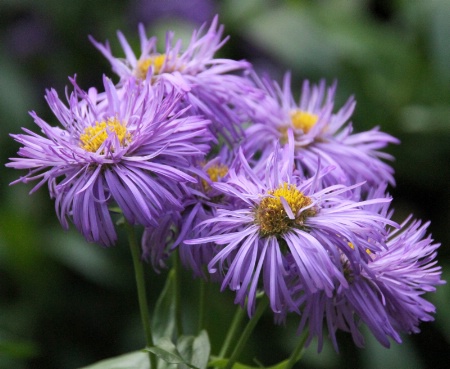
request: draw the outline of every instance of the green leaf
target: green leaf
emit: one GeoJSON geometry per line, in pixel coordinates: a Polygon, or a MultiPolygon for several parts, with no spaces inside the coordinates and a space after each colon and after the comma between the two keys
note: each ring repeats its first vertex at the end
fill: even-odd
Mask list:
{"type": "Polygon", "coordinates": [[[310,15],[306,7],[289,6],[269,8],[251,18],[245,23],[245,27],[242,31],[250,41],[263,50],[275,56],[278,60],[298,69],[312,68],[333,69],[333,62],[337,57],[337,51],[333,44],[327,40],[327,35],[322,25],[318,23],[314,17],[310,15]]]}
{"type": "Polygon", "coordinates": [[[156,346],[151,347],[144,350],[149,351],[157,355],[161,359],[170,364],[184,364],[191,368],[199,369],[189,363],[183,358],[178,350],[171,340],[167,337],[163,337],[156,346]]]}
{"type": "Polygon", "coordinates": [[[56,233],[54,229],[49,229],[45,236],[48,238],[48,243],[43,251],[63,265],[86,278],[88,280],[104,286],[119,286],[123,285],[123,279],[114,272],[117,267],[112,261],[110,255],[100,248],[87,243],[85,239],[79,233],[74,230],[63,233],[60,232],[56,233]]]}
{"type": "Polygon", "coordinates": [[[425,368],[426,366],[419,354],[414,348],[414,345],[410,337],[406,336],[402,337],[403,342],[400,344],[393,343],[390,348],[386,348],[381,345],[365,325],[361,328],[365,338],[365,349],[361,351],[361,357],[364,368],[371,369],[387,368],[406,369],[416,369],[425,368]]]}
{"type": "Polygon", "coordinates": [[[153,337],[156,343],[163,337],[173,337],[176,328],[175,319],[176,304],[175,303],[175,270],[171,270],[168,274],[165,286],[158,299],[155,308],[152,321],[152,329],[154,337],[153,337]]]}
{"type": "Polygon", "coordinates": [[[39,351],[35,344],[31,342],[21,341],[8,341],[0,340],[0,356],[16,358],[28,358],[32,357],[37,356],[39,351]]]}
{"type": "Polygon", "coordinates": [[[208,335],[206,331],[202,330],[197,337],[189,336],[184,336],[180,337],[177,344],[177,348],[180,353],[185,360],[195,367],[201,369],[205,369],[208,364],[210,353],[210,344],[208,335]]]}
{"type": "Polygon", "coordinates": [[[206,331],[202,331],[197,337],[191,336],[182,336],[178,339],[176,347],[169,337],[162,337],[156,346],[145,349],[153,353],[168,364],[180,364],[180,368],[206,369],[208,364],[210,352],[210,345],[209,338],[206,331]]]}
{"type": "MultiPolygon", "coordinates": [[[[450,301],[450,283],[447,282],[446,284],[437,287],[437,293],[431,293],[427,295],[432,303],[436,305],[437,314],[436,315],[436,321],[437,322],[433,323],[438,330],[442,332],[443,336],[446,338],[446,342],[450,345],[450,314],[446,314],[448,307],[448,301],[450,301]]],[[[446,281],[450,281],[450,265],[448,262],[442,264],[442,279],[446,281]]]]}
{"type": "Polygon", "coordinates": [[[425,5],[431,9],[430,22],[427,24],[430,29],[430,42],[430,56],[433,69],[438,73],[436,73],[444,84],[448,84],[450,81],[450,69],[448,61],[450,60],[450,46],[448,41],[450,36],[450,22],[448,22],[448,16],[450,13],[450,3],[446,0],[436,0],[425,5]]]}
{"type": "Polygon", "coordinates": [[[141,351],[134,352],[115,357],[100,361],[94,364],[81,368],[79,369],[150,369],[149,358],[148,353],[141,351]]]}
{"type": "MultiPolygon", "coordinates": [[[[177,342],[177,349],[180,354],[187,362],[192,363],[193,350],[194,342],[195,337],[191,336],[180,336],[177,342]]],[[[186,369],[186,365],[181,365],[181,369],[186,369]]]]}

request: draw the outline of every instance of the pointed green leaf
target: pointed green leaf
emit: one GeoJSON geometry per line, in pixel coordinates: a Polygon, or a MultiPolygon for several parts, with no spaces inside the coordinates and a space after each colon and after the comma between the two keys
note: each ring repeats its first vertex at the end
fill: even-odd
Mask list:
{"type": "MultiPolygon", "coordinates": [[[[193,344],[195,337],[193,336],[180,336],[177,342],[177,349],[180,354],[185,360],[185,361],[191,363],[192,365],[193,348],[193,344]]],[[[188,367],[185,365],[181,365],[179,369],[185,369],[188,367]]]]}
{"type": "Polygon", "coordinates": [[[203,329],[195,339],[193,345],[193,354],[192,358],[191,363],[201,369],[206,369],[209,359],[211,348],[209,338],[207,332],[203,329]]]}
{"type": "Polygon", "coordinates": [[[197,337],[190,336],[186,336],[180,337],[177,344],[177,348],[183,358],[189,363],[193,366],[200,369],[205,369],[208,363],[210,354],[210,345],[209,338],[206,332],[203,329],[197,337]]]}
{"type": "Polygon", "coordinates": [[[161,359],[170,364],[184,364],[193,369],[198,369],[189,363],[183,358],[178,350],[171,340],[166,337],[162,337],[157,345],[146,349],[146,351],[150,351],[156,355],[161,359]]]}
{"type": "Polygon", "coordinates": [[[111,358],[103,360],[91,365],[79,369],[150,369],[149,358],[148,353],[141,351],[138,351],[111,358]]]}
{"type": "Polygon", "coordinates": [[[167,278],[164,288],[157,301],[152,321],[153,325],[152,329],[154,337],[153,337],[156,343],[163,337],[173,337],[175,330],[175,310],[176,306],[175,301],[175,270],[171,270],[167,278]]]}

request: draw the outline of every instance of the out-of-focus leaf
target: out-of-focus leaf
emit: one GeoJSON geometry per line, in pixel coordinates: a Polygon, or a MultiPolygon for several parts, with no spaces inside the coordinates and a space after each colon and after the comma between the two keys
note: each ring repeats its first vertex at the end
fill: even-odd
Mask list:
{"type": "Polygon", "coordinates": [[[364,368],[371,369],[382,369],[386,368],[407,369],[420,369],[425,367],[421,361],[408,337],[402,337],[403,341],[402,344],[392,343],[390,348],[388,349],[382,346],[367,329],[365,326],[363,330],[366,342],[365,348],[361,353],[364,364],[364,368]]]}
{"type": "Polygon", "coordinates": [[[450,345],[450,315],[448,312],[448,306],[450,299],[450,263],[442,264],[443,272],[442,279],[448,282],[444,285],[438,286],[437,293],[433,293],[428,295],[431,302],[435,304],[436,308],[436,323],[437,328],[441,330],[447,341],[448,345],[450,345]]]}
{"type": "Polygon", "coordinates": [[[221,10],[219,14],[221,15],[221,19],[226,19],[230,20],[230,26],[235,28],[235,31],[246,22],[257,14],[266,11],[270,0],[248,0],[244,1],[240,0],[229,0],[224,2],[220,2],[221,10]]]}
{"type": "MultiPolygon", "coordinates": [[[[338,354],[333,347],[330,340],[324,340],[322,349],[319,353],[316,348],[317,346],[317,338],[312,341],[309,347],[305,351],[302,357],[301,362],[315,368],[332,369],[338,367],[341,359],[342,355],[338,354]]],[[[349,365],[351,363],[346,363],[349,365]]]]}
{"type": "Polygon", "coordinates": [[[402,130],[406,132],[417,133],[443,133],[450,134],[450,105],[431,106],[423,105],[409,105],[402,109],[400,115],[400,122],[402,130]]]}
{"type": "Polygon", "coordinates": [[[79,369],[150,369],[149,358],[148,353],[141,351],[137,351],[130,353],[126,354],[112,358],[106,359],[91,365],[84,367],[79,369]]]}
{"type": "Polygon", "coordinates": [[[53,231],[50,239],[43,250],[54,258],[74,271],[85,277],[87,280],[95,282],[101,285],[112,286],[120,285],[122,281],[117,272],[116,267],[109,257],[107,252],[97,245],[87,243],[83,237],[74,231],[63,233],[57,233],[53,231]]]}
{"type": "Polygon", "coordinates": [[[1,357],[24,358],[29,358],[37,355],[38,351],[36,345],[30,342],[21,341],[1,340],[0,343],[0,355],[1,357]]]}
{"type": "Polygon", "coordinates": [[[0,90],[0,114],[2,117],[2,124],[0,128],[0,132],[2,136],[0,142],[3,142],[4,139],[10,139],[6,133],[19,133],[21,126],[31,126],[32,119],[28,115],[28,111],[37,106],[37,100],[33,92],[32,85],[26,77],[21,69],[20,65],[14,64],[7,56],[0,52],[1,77],[0,90]]]}
{"type": "Polygon", "coordinates": [[[152,322],[152,330],[156,344],[162,337],[173,337],[176,328],[175,319],[175,270],[172,269],[167,276],[165,285],[157,301],[154,312],[152,322]]]}
{"type": "Polygon", "coordinates": [[[294,68],[305,68],[333,69],[334,62],[338,56],[336,50],[327,38],[324,28],[315,21],[314,17],[310,17],[308,8],[286,6],[284,7],[272,8],[249,19],[242,31],[245,36],[252,42],[279,60],[294,68]]]}
{"type": "Polygon", "coordinates": [[[436,0],[430,3],[432,13],[430,25],[431,35],[431,53],[433,65],[441,81],[448,84],[450,81],[450,67],[449,63],[450,57],[450,45],[449,41],[450,37],[450,24],[449,20],[450,16],[450,2],[447,0],[436,0]]]}

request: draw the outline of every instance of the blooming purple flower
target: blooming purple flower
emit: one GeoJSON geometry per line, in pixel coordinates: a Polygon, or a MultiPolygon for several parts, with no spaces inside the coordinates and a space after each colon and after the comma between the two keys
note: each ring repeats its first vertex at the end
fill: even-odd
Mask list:
{"type": "Polygon", "coordinates": [[[354,97],[349,98],[342,108],[333,114],[336,83],[327,88],[323,79],[318,85],[311,85],[308,81],[304,81],[298,103],[294,100],[291,90],[290,74],[286,73],[282,87],[268,79],[254,78],[258,86],[266,92],[266,98],[253,105],[253,123],[246,131],[246,151],[250,153],[257,151],[265,152],[273,141],[286,142],[288,128],[294,131],[297,164],[308,177],[316,172],[318,157],[324,166],[332,165],[336,169],[324,179],[326,185],[337,184],[341,183],[350,185],[363,181],[367,182],[366,189],[386,181],[394,184],[392,168],[380,159],[392,159],[389,155],[380,151],[390,143],[397,143],[398,140],[376,128],[369,131],[355,134],[351,133],[353,129],[349,120],[355,107],[354,97]]]}
{"type": "Polygon", "coordinates": [[[246,77],[230,74],[238,71],[242,72],[251,69],[251,64],[245,61],[237,61],[230,59],[214,58],[214,54],[224,45],[228,38],[222,39],[223,26],[218,24],[218,17],[216,16],[207,30],[205,24],[193,32],[189,45],[183,50],[181,40],[174,40],[174,32],[167,32],[164,52],[157,51],[157,37],[147,37],[144,26],[140,23],[139,30],[141,53],[137,56],[122,33],[118,31],[118,37],[125,54],[125,59],[114,57],[108,43],[103,45],[91,38],[92,42],[111,63],[113,71],[118,74],[122,82],[131,78],[138,81],[154,81],[162,78],[165,82],[184,88],[188,87],[189,91],[186,97],[187,104],[193,106],[191,112],[195,114],[202,114],[212,121],[211,128],[215,134],[221,133],[226,139],[234,142],[242,136],[241,122],[248,117],[242,117],[247,108],[245,98],[248,93],[256,90],[251,82],[246,77]]]}
{"type": "Polygon", "coordinates": [[[341,254],[346,255],[352,264],[366,262],[369,256],[365,250],[380,251],[384,246],[381,241],[385,236],[384,224],[396,224],[381,215],[366,211],[362,208],[365,204],[390,202],[389,198],[370,199],[365,202],[352,201],[342,194],[352,190],[350,186],[338,185],[322,188],[321,180],[329,173],[329,169],[319,170],[315,176],[305,181],[294,169],[294,164],[292,132],[288,144],[280,154],[276,148],[273,155],[268,158],[266,170],[256,172],[250,167],[241,150],[237,164],[230,169],[225,183],[216,183],[211,185],[236,202],[234,209],[218,208],[216,216],[202,223],[208,227],[209,235],[184,242],[191,244],[215,242],[221,249],[208,265],[210,273],[218,272],[223,275],[222,289],[228,287],[236,292],[236,302],[243,305],[248,297],[248,313],[253,314],[257,289],[263,288],[269,298],[272,310],[276,313],[290,309],[297,310],[287,281],[292,279],[291,273],[295,272],[295,280],[310,294],[322,292],[329,297],[333,295],[336,283],[346,286],[347,282],[344,273],[336,264],[341,254]]]}
{"type": "Polygon", "coordinates": [[[226,180],[229,170],[235,157],[235,151],[230,150],[225,144],[220,150],[218,154],[213,154],[213,158],[200,164],[197,169],[198,176],[202,179],[196,183],[187,183],[189,196],[186,196],[184,202],[185,208],[181,213],[181,220],[179,224],[179,235],[173,247],[178,247],[179,253],[181,260],[185,266],[192,270],[195,276],[206,278],[210,277],[215,280],[220,280],[220,276],[216,274],[212,275],[205,273],[205,266],[210,262],[217,252],[218,247],[213,242],[204,244],[185,244],[185,240],[207,236],[207,230],[199,224],[216,216],[216,212],[218,205],[222,208],[230,206],[228,199],[222,192],[213,187],[213,183],[220,183],[226,180]]]}
{"type": "Polygon", "coordinates": [[[186,244],[184,240],[201,237],[207,234],[205,228],[197,225],[215,216],[218,203],[222,207],[227,206],[227,200],[221,192],[210,185],[215,182],[220,182],[225,179],[234,156],[227,146],[223,146],[218,154],[211,153],[214,157],[206,162],[202,161],[191,168],[199,180],[195,183],[188,182],[183,185],[185,194],[182,200],[183,209],[179,211],[173,211],[159,218],[158,225],[145,229],[142,242],[143,257],[152,261],[156,269],[164,266],[163,261],[173,250],[178,249],[180,259],[184,266],[191,270],[195,276],[207,279],[211,277],[214,279],[217,275],[212,276],[205,272],[205,267],[216,253],[217,246],[213,243],[203,244],[186,244]]]}
{"type": "Polygon", "coordinates": [[[155,221],[155,225],[147,226],[144,230],[141,241],[142,259],[145,261],[150,262],[154,270],[157,272],[166,267],[165,261],[170,255],[170,246],[174,241],[177,236],[177,225],[180,224],[180,213],[179,209],[169,209],[164,213],[162,213],[155,221]]]}
{"type": "Polygon", "coordinates": [[[104,81],[105,93],[98,93],[94,88],[85,93],[72,79],[75,90],[68,97],[68,107],[60,100],[55,90],[47,91],[46,98],[53,112],[61,124],[62,128],[51,126],[32,112],[32,116],[42,132],[42,136],[25,128],[25,134],[13,135],[14,139],[24,146],[19,149],[19,156],[6,165],[18,169],[28,169],[30,173],[12,183],[40,180],[31,193],[47,182],[51,196],[55,199],[56,212],[63,227],[68,228],[68,217],[88,241],[109,245],[116,241],[116,233],[108,206],[118,206],[128,223],[149,226],[156,224],[155,219],[168,208],[181,208],[181,191],[178,183],[189,181],[196,182],[195,178],[187,173],[193,159],[202,156],[209,149],[207,127],[208,121],[194,116],[181,118],[185,112],[176,110],[179,100],[183,98],[183,93],[174,89],[169,90],[162,84],[140,86],[128,82],[118,89],[105,76],[104,81]]]}
{"type": "MultiPolygon", "coordinates": [[[[435,292],[435,286],[446,283],[440,279],[442,269],[435,264],[436,250],[439,246],[426,233],[429,223],[423,224],[419,221],[412,221],[409,216],[402,224],[400,229],[391,229],[387,235],[386,248],[374,253],[368,251],[369,257],[367,262],[352,267],[345,256],[341,256],[341,266],[348,283],[347,285],[336,285],[335,293],[330,297],[321,292],[313,294],[300,293],[297,303],[302,313],[299,331],[309,328],[308,345],[314,337],[318,337],[318,349],[321,350],[323,342],[323,325],[326,324],[329,336],[336,350],[339,350],[335,334],[339,330],[350,332],[356,345],[360,347],[364,347],[364,338],[360,331],[361,324],[365,324],[380,343],[386,347],[390,347],[390,338],[398,343],[402,342],[400,333],[419,333],[418,325],[422,321],[433,321],[434,306],[422,297],[426,292],[435,292]]],[[[297,293],[304,288],[299,284],[297,293]]]]}

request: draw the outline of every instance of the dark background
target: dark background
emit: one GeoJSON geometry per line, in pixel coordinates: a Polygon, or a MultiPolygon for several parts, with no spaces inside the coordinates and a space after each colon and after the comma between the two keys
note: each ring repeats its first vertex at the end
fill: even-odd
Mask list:
{"type": "MultiPolygon", "coordinates": [[[[87,243],[73,229],[68,232],[61,230],[45,187],[28,197],[32,185],[7,186],[22,173],[3,167],[9,158],[16,155],[19,146],[8,136],[24,127],[36,129],[27,111],[34,110],[47,121],[57,124],[43,98],[45,89],[54,87],[62,96],[69,77],[75,74],[81,87],[101,86],[102,73],[112,75],[109,64],[87,39],[90,33],[100,42],[109,39],[117,55],[122,55],[115,31],[121,29],[138,52],[137,23],[143,21],[149,33],[164,39],[165,31],[171,29],[180,37],[189,37],[192,30],[217,13],[231,38],[219,56],[250,60],[259,71],[267,72],[279,81],[286,70],[291,70],[299,93],[302,79],[338,81],[337,108],[353,93],[358,103],[353,119],[355,131],[364,131],[376,125],[401,140],[401,145],[387,149],[395,157],[396,187],[391,189],[398,220],[412,212],[418,219],[431,220],[430,230],[435,240],[442,243],[438,256],[447,280],[449,275],[450,167],[450,2],[446,0],[362,0],[304,1],[234,0],[229,1],[195,0],[124,1],[118,0],[0,0],[0,236],[0,368],[19,369],[26,368],[71,369],[140,348],[143,344],[130,255],[125,242],[109,250],[87,243]]],[[[307,350],[302,362],[302,368],[445,368],[450,360],[450,288],[446,285],[427,297],[437,306],[436,322],[421,324],[422,334],[404,337],[403,345],[394,344],[390,350],[384,349],[368,334],[366,349],[357,349],[346,334],[340,335],[341,353],[337,355],[328,344],[319,356],[314,345],[307,350]]],[[[252,365],[254,357],[268,365],[284,359],[296,342],[295,328],[298,321],[292,318],[285,327],[275,327],[270,314],[264,316],[242,360],[252,365]]],[[[219,294],[217,285],[210,285],[209,333],[216,353],[235,309],[230,293],[219,294]]],[[[186,271],[184,278],[183,303],[186,326],[193,327],[196,315],[197,283],[186,271]]],[[[146,271],[152,302],[162,287],[167,271],[157,275],[149,267],[146,271]]]]}

